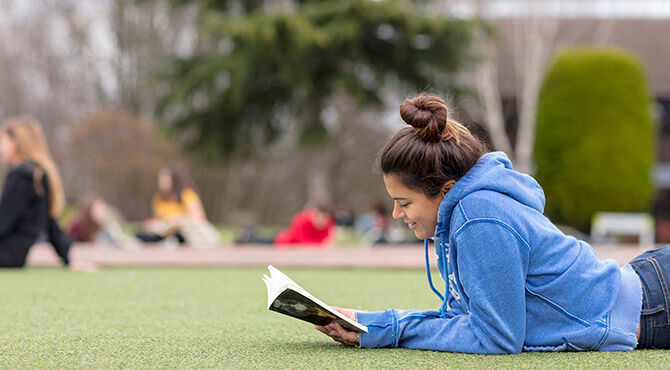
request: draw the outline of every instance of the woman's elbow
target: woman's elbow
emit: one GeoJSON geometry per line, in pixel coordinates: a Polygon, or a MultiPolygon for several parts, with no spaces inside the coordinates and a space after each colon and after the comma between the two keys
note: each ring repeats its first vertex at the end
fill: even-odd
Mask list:
{"type": "Polygon", "coordinates": [[[524,339],[522,338],[504,337],[502,338],[486,338],[489,340],[480,340],[480,349],[482,354],[494,354],[498,355],[509,354],[518,354],[522,352],[524,339]]]}
{"type": "Polygon", "coordinates": [[[523,345],[523,340],[507,340],[509,341],[504,341],[497,344],[497,352],[494,354],[518,354],[522,351],[523,345]]]}

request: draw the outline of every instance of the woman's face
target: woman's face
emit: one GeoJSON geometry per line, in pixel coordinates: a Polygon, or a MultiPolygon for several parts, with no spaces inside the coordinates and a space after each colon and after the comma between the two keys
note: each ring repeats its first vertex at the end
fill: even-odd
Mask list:
{"type": "Polygon", "coordinates": [[[17,146],[15,141],[4,131],[0,131],[0,157],[4,163],[13,163],[17,156],[17,146]]]}
{"type": "Polygon", "coordinates": [[[330,221],[330,215],[317,209],[314,209],[312,215],[312,222],[314,226],[318,229],[322,229],[327,226],[330,221]]]}
{"type": "Polygon", "coordinates": [[[161,192],[169,193],[172,189],[172,178],[170,172],[167,170],[160,170],[158,176],[158,187],[161,192]]]}
{"type": "Polygon", "coordinates": [[[437,214],[442,198],[440,195],[433,198],[427,196],[422,192],[405,186],[396,174],[384,174],[383,178],[388,193],[394,201],[393,213],[392,214],[394,219],[402,219],[415,234],[418,239],[426,239],[433,236],[437,223],[437,214]]]}

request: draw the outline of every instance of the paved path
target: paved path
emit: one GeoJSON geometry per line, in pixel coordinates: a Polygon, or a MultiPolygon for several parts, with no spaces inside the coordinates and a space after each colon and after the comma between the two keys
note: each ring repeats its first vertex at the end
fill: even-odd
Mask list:
{"type": "MultiPolygon", "coordinates": [[[[97,263],[102,266],[265,266],[269,264],[284,267],[367,267],[394,268],[421,268],[425,266],[423,245],[388,246],[367,248],[332,247],[325,249],[277,249],[267,246],[225,246],[215,249],[201,249],[179,248],[170,250],[148,247],[137,250],[125,250],[109,246],[79,244],[72,247],[71,255],[72,259],[81,259],[97,263]]],[[[614,258],[620,265],[624,264],[651,247],[644,247],[624,245],[594,247],[600,259],[614,258]]],[[[58,265],[58,259],[52,249],[46,244],[33,246],[28,257],[28,266],[58,265]]],[[[433,266],[435,266],[434,253],[431,249],[430,254],[433,266]]]]}

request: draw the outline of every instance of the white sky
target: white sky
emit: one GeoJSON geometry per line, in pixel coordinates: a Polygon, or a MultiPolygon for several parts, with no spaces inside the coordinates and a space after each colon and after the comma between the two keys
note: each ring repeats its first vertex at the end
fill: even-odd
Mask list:
{"type": "Polygon", "coordinates": [[[507,18],[530,15],[551,16],[559,16],[569,18],[635,18],[670,19],[670,0],[534,0],[459,0],[453,1],[445,0],[442,5],[445,10],[459,17],[466,18],[472,17],[476,12],[478,2],[482,7],[484,16],[488,18],[507,18]]]}

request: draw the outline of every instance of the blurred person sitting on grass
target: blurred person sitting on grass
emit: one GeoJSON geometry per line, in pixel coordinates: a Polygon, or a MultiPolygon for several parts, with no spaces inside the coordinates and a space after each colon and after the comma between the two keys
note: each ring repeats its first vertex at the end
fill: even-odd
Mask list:
{"type": "Polygon", "coordinates": [[[332,239],[335,227],[335,221],[328,208],[325,204],[317,203],[318,204],[308,206],[305,210],[295,215],[292,220],[290,226],[286,229],[278,233],[274,240],[275,245],[280,248],[302,245],[303,246],[308,245],[312,247],[322,247],[327,245],[332,239]]]}
{"type": "Polygon", "coordinates": [[[81,260],[71,261],[69,255],[71,242],[62,232],[54,218],[63,212],[65,204],[64,194],[61,179],[57,168],[51,156],[40,125],[36,120],[25,116],[16,116],[8,119],[2,123],[0,130],[0,156],[3,163],[9,165],[10,169],[5,181],[0,202],[0,267],[24,267],[29,250],[42,234],[46,233],[47,238],[64,265],[74,269],[89,270],[95,269],[95,265],[81,260]]]}
{"type": "Polygon", "coordinates": [[[369,244],[385,244],[389,242],[388,234],[389,228],[389,221],[387,213],[387,209],[383,202],[377,202],[373,207],[371,215],[371,228],[365,233],[364,238],[369,244]]]}
{"type": "Polygon", "coordinates": [[[220,237],[215,227],[208,222],[200,198],[193,189],[185,184],[185,180],[179,171],[171,167],[165,167],[158,172],[158,189],[152,201],[153,217],[143,223],[143,230],[136,235],[142,242],[151,243],[176,240],[181,244],[187,244],[193,247],[206,248],[217,246],[220,242],[220,237]]]}
{"type": "Polygon", "coordinates": [[[510,354],[525,351],[627,351],[636,348],[670,348],[670,304],[667,293],[670,289],[670,245],[652,249],[620,268],[614,260],[599,261],[592,247],[585,242],[563,234],[544,214],[545,197],[541,186],[530,176],[514,171],[508,157],[502,152],[488,153],[483,144],[462,125],[448,118],[446,105],[440,97],[422,94],[403,103],[400,108],[401,117],[410,126],[402,129],[386,144],[381,155],[380,165],[387,191],[394,202],[393,217],[404,221],[419,239],[424,239],[428,284],[441,301],[437,310],[390,310],[366,312],[338,308],[342,313],[366,326],[368,333],[349,332],[335,322],[315,328],[343,344],[365,348],[396,347],[443,351],[488,354],[510,354]],[[440,292],[432,283],[428,254],[430,239],[434,242],[439,272],[446,284],[440,292]]]}
{"type": "Polygon", "coordinates": [[[84,198],[76,214],[69,224],[67,233],[71,240],[76,242],[95,243],[110,244],[122,247],[129,247],[134,246],[133,241],[123,233],[121,225],[122,219],[118,211],[108,204],[105,200],[98,196],[89,195],[84,198]]]}

